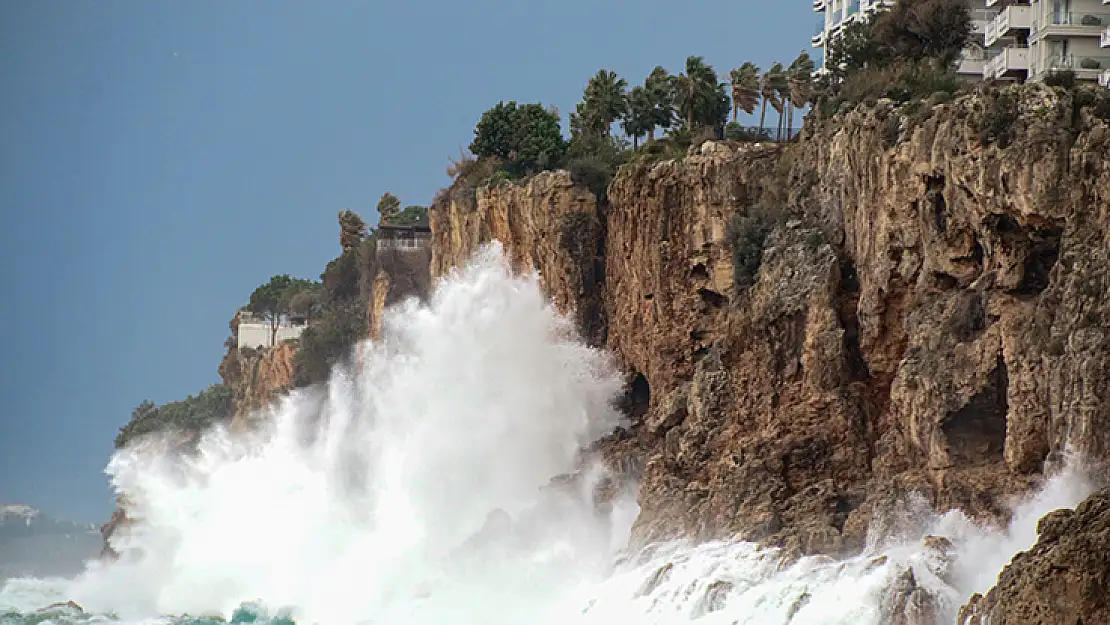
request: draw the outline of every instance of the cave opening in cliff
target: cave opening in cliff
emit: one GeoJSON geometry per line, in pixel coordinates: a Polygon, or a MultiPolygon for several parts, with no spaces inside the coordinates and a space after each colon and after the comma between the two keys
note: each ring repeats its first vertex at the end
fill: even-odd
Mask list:
{"type": "Polygon", "coordinates": [[[1014,292],[1018,295],[1038,295],[1048,287],[1051,271],[1059,258],[1061,229],[1057,228],[1052,228],[1033,232],[1030,238],[1034,240],[1023,264],[1023,278],[1014,292]]]}
{"type": "Polygon", "coordinates": [[[645,376],[641,373],[636,372],[629,384],[622,402],[622,408],[632,422],[636,423],[642,420],[647,414],[650,404],[650,386],[645,376]]]}
{"type": "Polygon", "coordinates": [[[947,445],[950,463],[956,467],[961,467],[991,464],[1003,460],[1007,421],[1008,403],[1007,398],[1008,374],[1005,362],[1000,354],[995,368],[986,387],[972,397],[964,407],[949,414],[940,424],[947,445]]]}

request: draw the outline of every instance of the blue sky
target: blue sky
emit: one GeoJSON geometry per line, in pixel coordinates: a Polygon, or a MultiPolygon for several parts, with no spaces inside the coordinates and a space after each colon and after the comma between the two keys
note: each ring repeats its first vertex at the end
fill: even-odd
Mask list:
{"type": "Polygon", "coordinates": [[[677,71],[687,55],[703,55],[721,74],[749,59],[766,68],[774,59],[787,63],[808,45],[816,19],[809,2],[712,1],[677,3],[654,0],[533,2],[170,0],[149,1],[0,0],[0,276],[4,283],[0,325],[6,332],[0,367],[0,503],[22,501],[64,518],[103,522],[113,506],[104,468],[116,433],[144,397],[164,404],[215,383],[229,319],[253,288],[277,272],[315,278],[338,252],[336,213],[347,207],[372,219],[376,200],[387,189],[409,204],[426,204],[446,182],[447,159],[468,144],[480,113],[503,98],[554,104],[567,115],[589,77],[603,66],[638,84],[656,63],[677,71]]]}

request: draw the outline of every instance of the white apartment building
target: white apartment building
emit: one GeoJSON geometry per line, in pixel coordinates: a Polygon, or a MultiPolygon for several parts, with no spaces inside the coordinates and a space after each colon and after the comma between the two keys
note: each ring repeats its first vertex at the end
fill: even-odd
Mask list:
{"type": "MultiPolygon", "coordinates": [[[[968,0],[975,36],[960,59],[957,72],[964,77],[1023,81],[1040,80],[1053,71],[1072,70],[1080,80],[1093,81],[1110,88],[1110,0],[968,0]]],[[[894,4],[895,0],[812,0],[815,12],[823,14],[811,43],[822,50],[819,72],[824,71],[824,59],[828,44],[841,34],[844,27],[851,22],[866,19],[881,6],[894,4]]]]}
{"type": "Polygon", "coordinates": [[[304,319],[283,319],[277,328],[275,337],[269,324],[266,320],[242,309],[237,314],[235,321],[235,332],[236,344],[239,349],[250,348],[255,349],[272,347],[286,340],[299,338],[307,325],[304,319]]]}
{"type": "MultiPolygon", "coordinates": [[[[819,72],[824,70],[824,61],[828,43],[840,35],[844,27],[851,22],[866,19],[882,6],[892,6],[896,0],[813,0],[814,11],[824,14],[817,24],[817,31],[812,40],[813,46],[822,50],[819,72]]],[[[983,78],[988,59],[988,54],[981,38],[985,36],[988,27],[999,13],[999,8],[993,6],[995,1],[984,7],[984,0],[967,0],[971,14],[974,30],[973,41],[964,52],[957,68],[958,74],[973,79],[983,78]]]]}
{"type": "Polygon", "coordinates": [[[1106,86],[1110,79],[1110,0],[985,0],[986,5],[1000,8],[1000,13],[988,27],[985,37],[989,60],[984,70],[984,78],[1024,80],[1040,80],[1055,70],[1073,70],[1079,80],[1097,81],[1106,86]]]}

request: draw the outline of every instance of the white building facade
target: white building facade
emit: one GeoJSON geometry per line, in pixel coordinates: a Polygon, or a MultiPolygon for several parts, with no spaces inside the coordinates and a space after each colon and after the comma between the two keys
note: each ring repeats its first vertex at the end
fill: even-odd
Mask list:
{"type": "MultiPolygon", "coordinates": [[[[817,31],[812,40],[813,46],[822,50],[820,66],[822,72],[829,43],[841,35],[843,28],[852,22],[868,19],[882,6],[893,6],[896,0],[813,0],[814,11],[823,14],[817,25],[817,31]]],[[[974,30],[972,41],[964,51],[957,67],[957,73],[969,79],[979,79],[983,77],[988,57],[983,41],[988,26],[999,13],[999,8],[984,6],[984,0],[967,0],[974,30]]]]}
{"type": "Polygon", "coordinates": [[[988,5],[1000,7],[1000,14],[988,28],[985,40],[990,58],[983,76],[990,78],[1039,81],[1054,71],[1071,70],[1079,80],[1097,81],[1106,86],[1110,79],[1110,0],[985,0],[988,5]]]}
{"type": "Polygon", "coordinates": [[[278,325],[275,337],[272,329],[267,321],[246,311],[240,311],[237,317],[236,332],[236,344],[239,349],[250,348],[255,349],[272,347],[286,340],[297,339],[301,336],[306,326],[303,320],[299,319],[291,321],[284,320],[278,325]]]}
{"type": "MultiPolygon", "coordinates": [[[[1110,0],[968,0],[974,31],[973,39],[960,59],[957,72],[964,77],[1024,81],[1041,80],[1053,71],[1072,70],[1080,80],[1100,82],[1103,86],[1110,86],[1110,0]]],[[[892,6],[895,0],[812,0],[815,11],[823,14],[811,43],[825,52],[829,43],[839,36],[845,26],[853,21],[866,19],[883,5],[892,6]]]]}

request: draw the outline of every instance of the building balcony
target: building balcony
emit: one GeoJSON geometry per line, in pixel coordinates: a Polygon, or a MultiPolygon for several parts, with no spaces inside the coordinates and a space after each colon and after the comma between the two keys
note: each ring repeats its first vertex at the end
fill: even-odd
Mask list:
{"type": "Polygon", "coordinates": [[[826,10],[827,6],[826,0],[813,0],[813,8],[815,12],[822,12],[826,10]]]}
{"type": "Polygon", "coordinates": [[[1102,31],[1100,39],[1100,43],[1101,47],[1105,48],[1110,47],[1110,26],[1108,26],[1102,31]]]}
{"type": "Polygon", "coordinates": [[[1110,88],[1110,70],[1106,70],[1099,75],[1098,81],[1101,86],[1110,88]]]}
{"type": "Polygon", "coordinates": [[[1089,81],[1098,81],[1110,66],[1110,56],[1072,55],[1057,55],[1048,57],[1045,64],[1045,71],[1072,70],[1077,79],[1089,81]]]}
{"type": "Polygon", "coordinates": [[[985,63],[983,71],[983,78],[990,79],[1019,78],[1029,73],[1029,47],[1010,46],[1002,50],[995,56],[985,63]]]}
{"type": "Polygon", "coordinates": [[[1040,20],[1035,18],[1032,23],[1032,29],[1036,37],[1054,37],[1086,36],[1099,37],[1106,26],[1110,24],[1110,13],[1080,12],[1054,12],[1040,20]]]}
{"type": "Polygon", "coordinates": [[[956,70],[958,75],[979,76],[983,76],[987,61],[983,58],[962,58],[958,61],[956,70]]]}
{"type": "Polygon", "coordinates": [[[990,46],[994,44],[1000,39],[1014,34],[1020,31],[1030,31],[1032,22],[1032,7],[1023,5],[1005,7],[990,23],[986,28],[985,35],[985,45],[990,46]]]}

